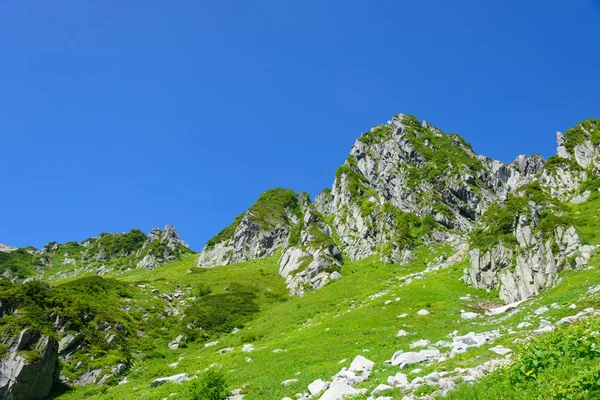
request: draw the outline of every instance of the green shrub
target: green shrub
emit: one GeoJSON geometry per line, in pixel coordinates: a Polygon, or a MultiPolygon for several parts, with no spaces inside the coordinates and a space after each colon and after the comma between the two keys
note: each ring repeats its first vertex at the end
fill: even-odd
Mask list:
{"type": "Polygon", "coordinates": [[[9,348],[6,344],[2,343],[0,343],[0,359],[4,358],[9,352],[9,348]]]}
{"type": "Polygon", "coordinates": [[[225,400],[228,395],[227,383],[224,377],[221,373],[210,370],[203,374],[199,384],[194,384],[192,387],[192,393],[191,400],[225,400]]]}
{"type": "Polygon", "coordinates": [[[572,325],[567,326],[547,335],[540,336],[523,346],[519,356],[511,371],[511,382],[515,384],[530,380],[535,380],[541,372],[547,369],[556,368],[562,363],[572,363],[600,358],[600,347],[597,343],[600,338],[600,320],[595,319],[583,319],[572,325]]]}
{"type": "Polygon", "coordinates": [[[191,323],[196,327],[201,328],[208,333],[221,332],[229,332],[235,327],[239,328],[252,317],[252,315],[258,312],[259,308],[255,301],[256,295],[250,290],[239,285],[232,285],[228,293],[214,294],[206,295],[195,300],[185,311],[184,325],[191,323]]]}

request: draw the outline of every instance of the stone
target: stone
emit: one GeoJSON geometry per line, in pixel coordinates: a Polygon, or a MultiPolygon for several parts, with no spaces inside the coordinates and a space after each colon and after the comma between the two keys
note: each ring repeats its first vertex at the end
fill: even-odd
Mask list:
{"type": "Polygon", "coordinates": [[[479,317],[479,314],[474,312],[467,312],[461,311],[461,318],[464,319],[468,320],[473,319],[479,317]]]}
{"type": "Polygon", "coordinates": [[[408,335],[409,334],[405,331],[401,329],[401,331],[400,329],[396,335],[398,337],[404,337],[408,335]]]}
{"type": "Polygon", "coordinates": [[[405,352],[407,353],[402,353],[392,358],[392,366],[399,366],[403,369],[410,365],[414,364],[423,363],[427,361],[429,357],[423,354],[415,352],[405,352]]]}
{"type": "Polygon", "coordinates": [[[360,355],[358,355],[352,362],[350,366],[349,371],[355,372],[364,371],[371,371],[373,368],[375,363],[371,361],[360,355]]]}
{"type": "Polygon", "coordinates": [[[434,372],[424,377],[425,380],[428,384],[433,385],[437,383],[440,379],[440,375],[438,372],[434,372]]]}
{"type": "Polygon", "coordinates": [[[387,381],[387,385],[393,387],[404,387],[408,386],[409,383],[406,375],[400,372],[393,376],[388,377],[387,381]]]}
{"type": "Polygon", "coordinates": [[[342,274],[337,271],[335,271],[331,273],[330,278],[333,281],[337,281],[342,278],[342,274]]]}
{"type": "Polygon", "coordinates": [[[309,393],[314,396],[324,391],[329,387],[330,383],[319,379],[314,381],[308,386],[309,393]]]}
{"type": "Polygon", "coordinates": [[[71,353],[76,350],[76,348],[80,345],[83,340],[83,336],[80,332],[74,333],[68,333],[60,340],[58,344],[59,348],[58,347],[58,352],[60,356],[66,355],[67,353],[71,353]]]}
{"type": "Polygon", "coordinates": [[[520,301],[512,303],[503,306],[498,307],[488,310],[488,314],[492,315],[496,315],[504,313],[510,311],[516,310],[517,308],[523,301],[520,301]]]}
{"type": "Polygon", "coordinates": [[[230,353],[234,351],[234,348],[224,348],[218,351],[218,353],[222,355],[223,354],[225,354],[230,353]]]}
{"type": "Polygon", "coordinates": [[[430,345],[430,341],[423,339],[421,340],[420,340],[411,344],[410,345],[410,349],[412,349],[422,347],[426,347],[430,345]]]}
{"type": "Polygon", "coordinates": [[[247,353],[255,351],[255,349],[253,345],[251,344],[244,344],[242,348],[242,351],[247,353]]]}
{"type": "Polygon", "coordinates": [[[355,389],[351,386],[344,382],[340,381],[333,381],[330,386],[320,398],[320,400],[343,400],[347,396],[351,396],[363,394],[366,392],[366,389],[355,389]]]}
{"type": "Polygon", "coordinates": [[[534,311],[534,314],[537,315],[541,315],[545,313],[549,310],[549,308],[544,306],[544,307],[539,308],[534,311]]]}
{"type": "Polygon", "coordinates": [[[491,351],[499,355],[504,355],[508,354],[512,352],[512,350],[499,345],[489,349],[491,351]]]}
{"type": "Polygon", "coordinates": [[[427,310],[423,309],[419,311],[418,310],[417,315],[422,316],[428,315],[431,313],[427,310]]]}
{"type": "Polygon", "coordinates": [[[172,376],[155,379],[151,384],[151,387],[157,387],[166,383],[169,383],[180,384],[190,379],[188,374],[182,373],[183,374],[179,374],[172,376]]]}
{"type": "Polygon", "coordinates": [[[379,384],[372,392],[371,394],[374,396],[378,395],[383,392],[393,389],[391,386],[383,384],[379,384]]]}
{"type": "Polygon", "coordinates": [[[286,380],[282,382],[282,385],[287,386],[294,384],[298,382],[298,379],[288,379],[290,380],[286,380]]]}

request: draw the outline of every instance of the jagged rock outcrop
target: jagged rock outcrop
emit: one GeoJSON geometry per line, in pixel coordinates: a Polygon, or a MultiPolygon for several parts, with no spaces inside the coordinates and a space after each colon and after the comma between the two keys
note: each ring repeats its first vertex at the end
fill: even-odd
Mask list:
{"type": "Polygon", "coordinates": [[[9,348],[9,352],[0,362],[0,398],[8,400],[36,400],[45,398],[51,390],[53,382],[58,353],[58,345],[55,339],[42,335],[36,331],[26,329],[21,331],[17,339],[10,343],[5,343],[9,348]]]}
{"type": "Polygon", "coordinates": [[[174,227],[170,225],[166,225],[162,231],[158,228],[153,228],[147,238],[141,249],[136,253],[137,257],[142,259],[137,264],[137,268],[153,269],[159,266],[175,260],[183,254],[189,251],[189,247],[187,243],[180,238],[174,227]]]}
{"type": "Polygon", "coordinates": [[[10,252],[16,250],[17,248],[5,245],[5,244],[0,243],[0,252],[10,252]]]}
{"type": "Polygon", "coordinates": [[[594,250],[591,246],[582,246],[577,232],[573,226],[557,226],[551,231],[544,231],[537,229],[540,222],[540,211],[537,205],[529,201],[529,212],[518,215],[514,234],[515,244],[502,241],[487,250],[476,248],[470,249],[470,267],[465,270],[464,279],[466,283],[476,287],[489,290],[498,288],[500,298],[508,303],[513,303],[535,296],[545,289],[554,285],[560,271],[565,268],[574,268],[586,265],[594,250]]]}
{"type": "Polygon", "coordinates": [[[279,274],[286,279],[286,284],[292,295],[302,295],[306,289],[318,289],[325,285],[330,279],[340,279],[339,271],[343,262],[342,253],[333,240],[331,228],[314,209],[309,209],[305,214],[297,242],[286,249],[281,258],[279,274]]]}
{"type": "Polygon", "coordinates": [[[268,257],[287,243],[292,228],[297,225],[302,217],[302,204],[307,201],[307,194],[296,195],[293,191],[279,188],[264,192],[255,203],[247,211],[236,219],[233,224],[223,230],[206,244],[198,259],[197,266],[206,268],[221,265],[226,265],[252,259],[268,257]]]}

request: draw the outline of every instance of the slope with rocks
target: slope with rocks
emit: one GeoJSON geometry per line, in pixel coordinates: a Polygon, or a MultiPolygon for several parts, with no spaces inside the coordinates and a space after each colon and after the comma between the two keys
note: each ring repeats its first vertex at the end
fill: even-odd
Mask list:
{"type": "Polygon", "coordinates": [[[148,236],[138,229],[132,229],[126,233],[103,233],[96,237],[87,239],[82,242],[69,242],[61,244],[54,242],[49,243],[39,250],[31,247],[0,251],[0,275],[13,280],[22,280],[35,277],[40,278],[46,276],[55,279],[80,276],[84,274],[95,273],[100,275],[115,271],[124,271],[131,268],[146,268],[150,269],[193,253],[171,225],[166,225],[163,231],[155,227],[148,236]]]}

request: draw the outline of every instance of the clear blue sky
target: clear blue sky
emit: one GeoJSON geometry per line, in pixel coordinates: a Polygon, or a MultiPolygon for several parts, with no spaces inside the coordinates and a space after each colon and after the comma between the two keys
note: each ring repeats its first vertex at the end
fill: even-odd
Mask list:
{"type": "Polygon", "coordinates": [[[540,153],[547,157],[555,153],[555,133],[590,117],[600,118],[600,0],[479,1],[416,0],[410,1],[168,1],[140,0],[64,1],[0,0],[0,144],[1,148],[0,243],[20,246],[79,240],[104,232],[119,232],[135,226],[147,232],[153,227],[173,224],[196,251],[267,189],[280,186],[315,194],[332,183],[335,171],[360,133],[400,112],[411,113],[449,132],[461,133],[478,152],[508,162],[521,153],[540,153]]]}

